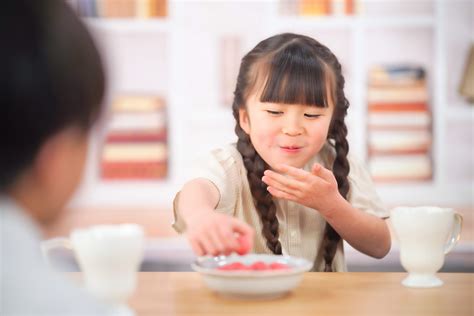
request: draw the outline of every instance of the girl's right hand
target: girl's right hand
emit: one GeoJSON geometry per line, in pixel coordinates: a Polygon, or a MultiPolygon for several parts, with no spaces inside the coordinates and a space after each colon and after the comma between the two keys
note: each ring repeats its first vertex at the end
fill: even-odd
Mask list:
{"type": "Polygon", "coordinates": [[[228,255],[235,252],[242,255],[246,253],[253,247],[254,229],[246,223],[238,219],[225,214],[219,213],[213,210],[204,216],[195,217],[188,220],[186,234],[194,252],[199,256],[210,255],[214,256],[221,255],[228,255]]]}

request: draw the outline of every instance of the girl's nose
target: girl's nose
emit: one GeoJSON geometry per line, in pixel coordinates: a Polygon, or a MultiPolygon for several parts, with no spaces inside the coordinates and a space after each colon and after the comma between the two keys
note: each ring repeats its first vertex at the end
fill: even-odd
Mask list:
{"type": "Polygon", "coordinates": [[[287,120],[286,120],[285,124],[282,129],[282,132],[287,135],[292,136],[297,136],[302,134],[303,132],[303,126],[299,120],[297,119],[289,119],[287,120]]]}

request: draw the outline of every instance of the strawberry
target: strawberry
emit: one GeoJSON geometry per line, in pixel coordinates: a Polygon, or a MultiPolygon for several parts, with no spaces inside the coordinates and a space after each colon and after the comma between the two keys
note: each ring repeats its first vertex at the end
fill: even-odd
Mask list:
{"type": "Polygon", "coordinates": [[[289,269],[289,266],[288,265],[276,262],[269,264],[269,268],[273,270],[284,270],[289,269]]]}
{"type": "Polygon", "coordinates": [[[239,255],[243,255],[247,254],[250,250],[250,241],[245,236],[241,235],[238,238],[238,242],[240,246],[236,251],[239,255]]]}
{"type": "Polygon", "coordinates": [[[264,262],[260,261],[257,261],[250,265],[250,269],[253,270],[268,270],[269,267],[264,262]]]}
{"type": "Polygon", "coordinates": [[[247,270],[248,268],[245,264],[238,262],[233,262],[235,263],[230,263],[223,266],[221,266],[217,268],[218,270],[229,271],[243,270],[247,270]]]}

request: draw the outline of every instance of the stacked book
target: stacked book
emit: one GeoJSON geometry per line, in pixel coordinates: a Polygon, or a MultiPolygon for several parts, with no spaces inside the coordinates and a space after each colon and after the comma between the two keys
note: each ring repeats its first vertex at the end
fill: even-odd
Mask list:
{"type": "Polygon", "coordinates": [[[167,143],[166,110],[164,102],[160,97],[140,96],[121,96],[114,101],[108,118],[105,139],[102,150],[101,165],[101,175],[103,179],[161,179],[167,176],[167,143]]]}
{"type": "Polygon", "coordinates": [[[86,17],[117,18],[144,18],[165,17],[167,14],[167,0],[66,0],[76,11],[80,15],[86,17]]]}
{"type": "Polygon", "coordinates": [[[355,0],[280,0],[280,11],[282,15],[290,15],[313,16],[348,15],[354,14],[355,10],[355,0]]]}
{"type": "Polygon", "coordinates": [[[431,115],[429,107],[429,98],[424,67],[404,65],[394,66],[378,66],[371,69],[369,73],[368,104],[368,147],[369,165],[373,178],[377,181],[423,181],[432,179],[432,169],[431,148],[432,144],[431,121],[431,115]]]}

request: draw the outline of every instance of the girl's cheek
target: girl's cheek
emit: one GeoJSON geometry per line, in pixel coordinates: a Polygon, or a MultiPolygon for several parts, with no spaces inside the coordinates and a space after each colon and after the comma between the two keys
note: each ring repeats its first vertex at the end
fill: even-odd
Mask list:
{"type": "Polygon", "coordinates": [[[276,140],[278,133],[273,131],[269,131],[271,130],[267,131],[261,131],[263,132],[259,134],[259,140],[260,142],[269,146],[276,144],[276,140]]]}

